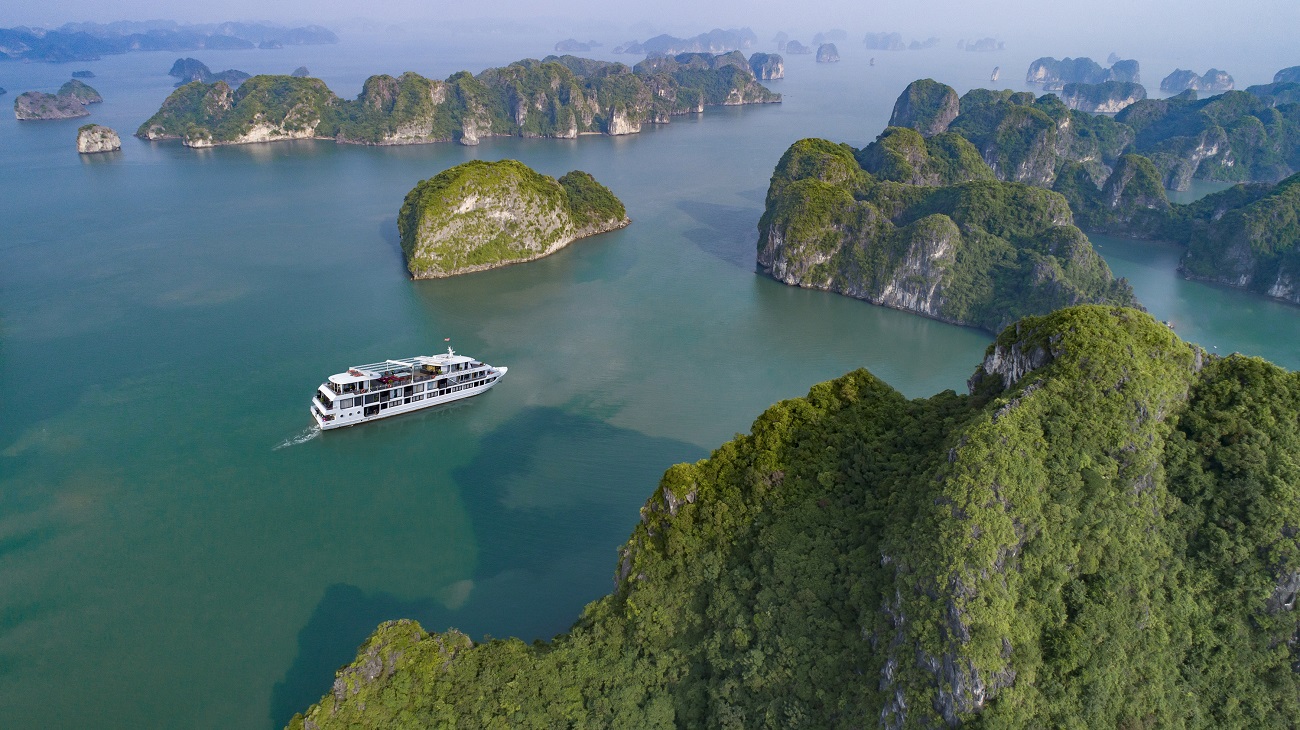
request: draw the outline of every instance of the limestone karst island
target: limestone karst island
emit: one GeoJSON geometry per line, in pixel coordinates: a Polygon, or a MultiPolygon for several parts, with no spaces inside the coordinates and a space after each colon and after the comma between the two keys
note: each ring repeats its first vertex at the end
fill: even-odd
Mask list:
{"type": "Polygon", "coordinates": [[[444,277],[528,261],[548,255],[576,240],[630,225],[623,203],[587,173],[575,170],[555,179],[541,174],[512,159],[496,162],[473,161],[454,167],[418,184],[407,194],[398,217],[401,245],[411,277],[418,279],[444,277]]]}
{"type": "MultiPolygon", "coordinates": [[[[672,117],[703,112],[706,106],[778,103],[782,98],[759,83],[749,60],[737,50],[725,54],[691,53],[647,58],[634,67],[567,55],[525,60],[474,75],[462,71],[441,82],[413,73],[369,76],[356,100],[339,99],[319,78],[265,74],[239,81],[238,88],[183,59],[177,61],[172,74],[200,79],[183,85],[166,99],[160,109],[140,126],[135,135],[148,140],[180,139],[189,148],[298,139],[333,139],[341,143],[387,145],[456,141],[471,146],[488,137],[573,138],[590,132],[615,136],[638,133],[644,126],[669,123],[672,117]]],[[[775,69],[763,63],[756,64],[766,78],[779,77],[780,59],[776,58],[775,69]]]]}

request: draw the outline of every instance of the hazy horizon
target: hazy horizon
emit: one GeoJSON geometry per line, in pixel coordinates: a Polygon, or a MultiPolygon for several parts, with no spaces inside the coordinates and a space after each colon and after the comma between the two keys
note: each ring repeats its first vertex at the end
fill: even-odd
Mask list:
{"type": "Polygon", "coordinates": [[[341,34],[368,32],[439,33],[449,22],[492,33],[551,33],[558,40],[569,35],[605,35],[599,40],[643,39],[659,32],[690,36],[714,28],[751,27],[764,44],[779,29],[797,36],[839,27],[849,33],[849,43],[859,43],[864,32],[901,32],[907,40],[938,36],[946,43],[962,38],[996,37],[1006,40],[1049,39],[1062,45],[1064,54],[1072,45],[1125,50],[1141,44],[1212,51],[1219,46],[1230,56],[1244,51],[1291,56],[1286,65],[1300,64],[1300,52],[1294,52],[1291,31],[1300,24],[1300,4],[1289,0],[1242,0],[1225,13],[1211,13],[1218,5],[1161,0],[1138,4],[1123,0],[1102,0],[1084,5],[1046,4],[1040,0],[1004,0],[1000,2],[937,0],[919,5],[881,2],[800,4],[720,0],[706,5],[674,0],[657,5],[652,12],[643,7],[626,10],[595,0],[565,0],[540,5],[507,0],[493,4],[489,14],[476,5],[429,5],[411,0],[398,0],[372,5],[360,16],[355,3],[338,0],[288,0],[272,7],[250,0],[228,0],[199,7],[154,0],[105,3],[86,0],[54,0],[40,5],[13,6],[0,12],[0,28],[24,25],[52,28],[69,22],[167,19],[191,23],[241,20],[293,25],[322,24],[341,34]]]}

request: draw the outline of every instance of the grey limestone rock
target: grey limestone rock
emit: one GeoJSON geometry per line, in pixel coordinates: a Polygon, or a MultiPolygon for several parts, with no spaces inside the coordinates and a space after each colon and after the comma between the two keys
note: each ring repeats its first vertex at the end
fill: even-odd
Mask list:
{"type": "Polygon", "coordinates": [[[75,97],[66,95],[55,95],[32,91],[22,93],[15,98],[14,109],[16,120],[49,120],[75,118],[90,115],[83,103],[75,97]]]}
{"type": "Polygon", "coordinates": [[[117,151],[121,149],[121,141],[119,135],[111,128],[95,124],[89,124],[78,128],[77,147],[79,154],[90,154],[117,151]]]}
{"type": "Polygon", "coordinates": [[[816,62],[821,63],[831,63],[838,62],[840,58],[838,51],[834,43],[824,43],[819,46],[816,55],[816,62]]]}
{"type": "Polygon", "coordinates": [[[758,80],[771,80],[784,78],[784,62],[782,56],[778,54],[756,53],[749,57],[749,66],[758,80]]]}

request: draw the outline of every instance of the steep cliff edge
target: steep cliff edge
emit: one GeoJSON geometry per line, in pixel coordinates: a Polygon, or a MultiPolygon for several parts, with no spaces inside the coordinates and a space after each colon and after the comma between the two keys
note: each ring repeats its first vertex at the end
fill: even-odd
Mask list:
{"type": "Polygon", "coordinates": [[[78,79],[72,79],[62,85],[56,94],[31,91],[20,94],[14,100],[15,117],[19,120],[52,120],[73,118],[90,115],[86,105],[104,102],[102,96],[93,88],[78,79]]]}
{"type": "Polygon", "coordinates": [[[1137,60],[1115,60],[1108,69],[1086,57],[1057,59],[1050,57],[1042,57],[1031,63],[1026,73],[1026,83],[1042,84],[1049,89],[1068,83],[1098,84],[1110,81],[1116,81],[1130,83],[1140,83],[1140,69],[1137,60]]]}
{"type": "Polygon", "coordinates": [[[623,64],[566,56],[528,59],[476,75],[461,71],[439,82],[408,71],[399,77],[379,75],[368,78],[356,100],[340,99],[318,79],[286,76],[256,76],[234,89],[225,82],[187,84],[171,94],[156,114],[139,127],[136,135],[149,140],[180,139],[190,147],[314,137],[356,144],[388,145],[454,141],[473,146],[486,137],[503,136],[574,138],[583,133],[618,135],[640,132],[642,125],[668,123],[673,115],[702,112],[706,106],[780,102],[780,96],[762,86],[742,53],[690,54],[646,60],[634,70],[623,64]]]}
{"type": "Polygon", "coordinates": [[[1151,158],[1164,176],[1166,188],[1185,191],[1193,178],[1234,182],[1276,182],[1300,170],[1300,105],[1281,103],[1275,98],[1235,90],[1200,100],[1192,90],[1173,97],[1158,100],[1148,99],[1127,107],[1115,119],[1135,132],[1134,151],[1151,158]]]}
{"type": "Polygon", "coordinates": [[[1165,99],[1145,99],[1145,90],[1134,82],[1064,83],[1057,92],[1036,97],[1032,93],[974,89],[957,99],[955,90],[928,78],[911,83],[898,98],[890,125],[914,127],[927,136],[946,131],[957,132],[972,142],[999,178],[1050,188],[1061,168],[1068,163],[1083,164],[1098,183],[1107,178],[1120,154],[1137,153],[1152,159],[1169,190],[1186,190],[1193,178],[1237,182],[1276,182],[1300,170],[1300,93],[1300,84],[1281,82],[1199,99],[1193,90],[1165,99]],[[1114,118],[1093,112],[1119,112],[1114,118]]]}
{"type": "Polygon", "coordinates": [[[749,58],[750,67],[756,78],[760,80],[775,80],[784,78],[784,61],[782,56],[778,54],[754,53],[749,58]]]}
{"type": "Polygon", "coordinates": [[[513,159],[496,162],[473,161],[451,168],[416,185],[407,195],[397,218],[402,247],[412,278],[439,278],[532,260],[553,253],[575,240],[624,227],[630,223],[622,203],[587,173],[575,170],[557,180],[540,174],[513,159]]]}
{"type": "Polygon", "coordinates": [[[1235,85],[1234,79],[1225,71],[1211,68],[1203,75],[1199,75],[1190,70],[1177,69],[1162,80],[1160,86],[1161,91],[1179,93],[1187,90],[1219,92],[1233,90],[1235,85]]]}
{"type": "Polygon", "coordinates": [[[48,94],[41,92],[30,91],[19,94],[14,100],[14,112],[17,120],[49,120],[64,119],[88,116],[89,112],[79,100],[72,96],[48,94]]]}
{"type": "Polygon", "coordinates": [[[1128,82],[1108,81],[1100,84],[1068,83],[1063,85],[1059,94],[1060,99],[1071,109],[1091,113],[1099,113],[1112,114],[1117,113],[1132,104],[1147,98],[1146,89],[1139,84],[1128,82]]]}
{"type": "Polygon", "coordinates": [[[1117,161],[1111,174],[1099,188],[1085,167],[1076,163],[1067,165],[1057,177],[1052,189],[1066,196],[1079,227],[1087,231],[1134,238],[1157,238],[1167,234],[1172,209],[1161,180],[1160,173],[1148,158],[1128,153],[1117,161]]]}
{"type": "Polygon", "coordinates": [[[813,387],[807,396],[777,403],[708,459],[668,469],[619,556],[614,593],[590,604],[568,633],[532,645],[511,638],[476,644],[458,631],[430,634],[411,621],[381,625],[318,703],[288,723],[293,730],[466,724],[536,728],[577,725],[643,727],[1284,727],[1300,710],[1300,611],[1295,610],[1300,539],[1300,378],[1257,359],[1210,358],[1143,313],[1125,309],[1081,307],[1021,321],[998,336],[971,381],[971,395],[944,394],[910,401],[862,369],[813,387]]]}
{"type": "Polygon", "coordinates": [[[77,149],[80,154],[90,154],[117,151],[121,149],[121,142],[119,137],[113,129],[102,125],[90,124],[78,128],[77,149]]]}
{"type": "Polygon", "coordinates": [[[1274,186],[1262,185],[1241,186],[1208,196],[1184,208],[1178,222],[1188,249],[1181,265],[1183,273],[1190,277],[1237,287],[1300,304],[1300,173],[1274,186]]]}
{"type": "Polygon", "coordinates": [[[207,84],[195,81],[184,85],[171,94],[157,113],[140,126],[136,136],[149,140],[181,139],[186,146],[195,148],[329,136],[337,124],[336,98],[320,79],[285,76],[260,75],[250,78],[234,90],[224,81],[207,84]]]}
{"type": "Polygon", "coordinates": [[[1116,281],[1081,231],[1074,227],[1066,199],[1055,193],[1021,184],[996,181],[968,142],[955,135],[926,141],[910,129],[889,130],[859,155],[867,169],[859,168],[852,149],[822,140],[803,140],[790,147],[775,170],[759,226],[758,265],[783,283],[835,292],[946,321],[995,331],[1021,316],[1092,301],[1128,305],[1136,303],[1127,282],[1116,281]]]}

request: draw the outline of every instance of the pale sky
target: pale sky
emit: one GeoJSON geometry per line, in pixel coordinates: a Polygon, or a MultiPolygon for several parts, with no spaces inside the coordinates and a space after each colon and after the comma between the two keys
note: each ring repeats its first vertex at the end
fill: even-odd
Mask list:
{"type": "Polygon", "coordinates": [[[320,23],[344,34],[358,17],[385,23],[415,20],[437,23],[495,16],[516,24],[533,22],[545,29],[572,29],[574,35],[591,28],[617,32],[637,26],[689,35],[716,27],[752,27],[762,35],[783,29],[802,34],[832,28],[845,28],[856,41],[866,31],[900,31],[909,39],[938,35],[947,40],[961,37],[1046,35],[1092,41],[1101,46],[1131,46],[1145,42],[1213,47],[1216,43],[1239,47],[1257,42],[1274,49],[1297,48],[1294,64],[1300,64],[1300,46],[1293,39],[1300,22],[1300,0],[1066,0],[722,0],[654,0],[619,4],[608,0],[493,0],[489,3],[437,0],[277,0],[215,0],[199,3],[170,0],[44,0],[38,3],[8,0],[0,5],[0,26],[29,25],[55,26],[64,22],[162,18],[184,21],[261,20],[292,24],[320,23]]]}

